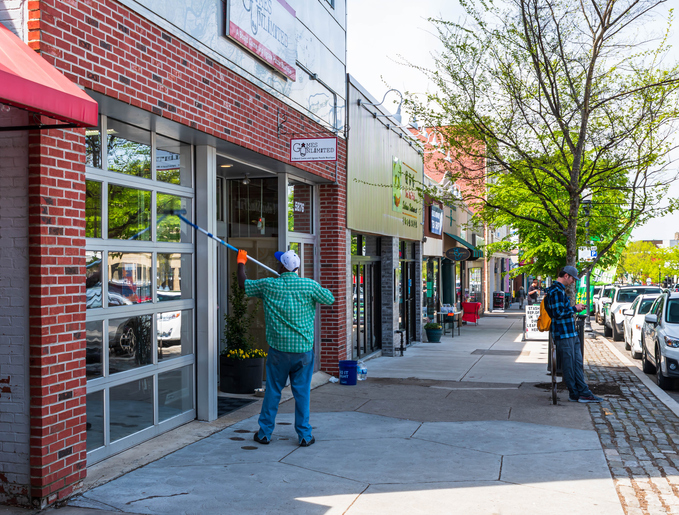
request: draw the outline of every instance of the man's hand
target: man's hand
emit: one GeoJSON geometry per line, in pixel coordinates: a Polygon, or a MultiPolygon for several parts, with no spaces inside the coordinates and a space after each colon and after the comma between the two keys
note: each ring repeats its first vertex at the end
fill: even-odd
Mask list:
{"type": "Polygon", "coordinates": [[[586,309],[586,306],[582,304],[576,304],[575,307],[577,312],[578,312],[582,311],[586,309]]]}
{"type": "Polygon", "coordinates": [[[239,250],[237,256],[237,275],[238,281],[240,288],[244,288],[245,282],[247,278],[245,270],[245,264],[248,259],[246,250],[239,250]]]}
{"type": "Polygon", "coordinates": [[[239,250],[237,256],[237,263],[245,265],[248,259],[246,250],[239,250]]]}

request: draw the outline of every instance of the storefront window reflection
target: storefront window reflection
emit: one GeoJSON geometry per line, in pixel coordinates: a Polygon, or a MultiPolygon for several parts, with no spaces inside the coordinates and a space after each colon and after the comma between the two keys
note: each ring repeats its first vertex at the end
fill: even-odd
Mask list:
{"type": "Polygon", "coordinates": [[[110,389],[110,436],[111,442],[118,440],[153,425],[153,377],[142,378],[110,389]]]}
{"type": "Polygon", "coordinates": [[[108,288],[109,292],[108,301],[109,306],[134,304],[152,302],[151,287],[151,253],[131,253],[109,252],[108,258],[109,278],[108,288]]]}
{"type": "Polygon", "coordinates": [[[288,188],[288,231],[293,232],[297,232],[309,234],[313,233],[313,209],[312,196],[313,190],[312,186],[294,181],[290,181],[288,188]]]}
{"type": "Polygon", "coordinates": [[[86,238],[102,238],[102,223],[101,219],[102,203],[102,183],[100,182],[87,180],[86,183],[86,238]]]}
{"type": "Polygon", "coordinates": [[[87,420],[86,429],[86,436],[87,442],[86,447],[88,452],[104,445],[104,416],[103,418],[104,404],[103,400],[104,396],[103,390],[86,394],[86,416],[87,420]]]}
{"type": "Polygon", "coordinates": [[[483,269],[476,267],[478,268],[469,268],[469,302],[481,302],[481,270],[483,269]]]}
{"type": "Polygon", "coordinates": [[[228,180],[229,222],[229,238],[278,237],[278,179],[252,179],[246,184],[239,180],[228,180]]]}
{"type": "Polygon", "coordinates": [[[147,365],[152,364],[152,338],[151,315],[119,318],[110,320],[108,329],[109,341],[109,374],[117,373],[147,365]]]}
{"type": "Polygon", "coordinates": [[[191,145],[186,144],[158,135],[156,139],[157,146],[156,151],[156,179],[159,181],[189,187],[192,185],[190,169],[191,155],[191,145]]]}
{"type": "Polygon", "coordinates": [[[86,128],[86,136],[85,140],[86,146],[86,165],[95,168],[102,168],[101,147],[101,132],[100,127],[86,128]]]}
{"type": "Polygon", "coordinates": [[[110,184],[109,188],[108,201],[108,239],[151,241],[150,221],[151,211],[151,193],[147,191],[110,184]]]}
{"type": "Polygon", "coordinates": [[[179,210],[185,210],[184,218],[191,220],[191,199],[168,194],[157,193],[157,241],[162,242],[185,243],[191,243],[192,228],[175,216],[168,215],[168,211],[179,210]]]}
{"type": "Polygon", "coordinates": [[[143,178],[151,179],[151,155],[150,132],[109,118],[107,143],[108,159],[108,169],[111,171],[143,178]]]}
{"type": "Polygon", "coordinates": [[[86,375],[87,379],[97,378],[103,376],[103,321],[95,321],[93,322],[86,322],[86,375]]]}
{"type": "Polygon", "coordinates": [[[159,361],[189,355],[193,352],[193,310],[184,310],[182,311],[171,311],[157,314],[156,318],[158,347],[158,357],[159,361]]]}
{"type": "Polygon", "coordinates": [[[157,300],[159,302],[191,298],[192,294],[191,275],[191,254],[170,253],[172,254],[159,253],[157,256],[157,300]],[[181,277],[185,277],[184,281],[181,277]]]}
{"type": "Polygon", "coordinates": [[[159,420],[163,421],[190,410],[193,408],[193,388],[192,367],[189,366],[163,373],[158,374],[158,391],[159,401],[158,412],[159,420]]]}
{"type": "Polygon", "coordinates": [[[102,307],[102,298],[101,265],[102,253],[97,251],[86,251],[86,308],[89,309],[102,307]]]}

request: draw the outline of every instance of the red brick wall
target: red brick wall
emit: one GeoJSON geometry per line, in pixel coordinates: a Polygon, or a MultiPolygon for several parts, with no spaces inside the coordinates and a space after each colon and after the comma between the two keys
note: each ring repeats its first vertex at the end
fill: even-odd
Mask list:
{"type": "Polygon", "coordinates": [[[31,423],[30,434],[30,494],[34,504],[44,506],[71,494],[85,476],[86,450],[85,302],[85,198],[84,130],[67,130],[33,131],[29,137],[29,242],[30,404],[31,423]]]}
{"type": "MultiPolygon", "coordinates": [[[[277,112],[279,108],[287,117],[287,132],[312,133],[318,137],[322,127],[259,88],[123,6],[111,0],[29,0],[29,45],[75,83],[121,101],[289,164],[289,136],[277,137],[277,112]]],[[[74,465],[82,466],[85,458],[84,436],[68,434],[71,422],[61,428],[52,411],[55,394],[46,386],[57,362],[52,354],[40,354],[40,350],[51,349],[53,338],[59,343],[60,352],[67,354],[72,346],[84,339],[84,306],[74,312],[83,316],[78,323],[81,336],[67,335],[69,326],[55,319],[50,310],[69,308],[60,304],[43,308],[40,302],[52,302],[40,296],[56,285],[36,284],[36,302],[41,324],[34,329],[45,342],[36,340],[36,388],[40,395],[35,411],[36,428],[34,477],[41,495],[47,496],[82,477],[74,465]],[[51,462],[58,459],[58,452],[71,447],[73,454],[63,460],[63,468],[51,462]],[[64,329],[63,340],[72,342],[62,346],[62,340],[53,331],[58,327],[64,329]]],[[[336,374],[338,361],[346,355],[346,286],[345,282],[346,174],[346,142],[339,139],[338,167],[333,163],[307,163],[294,166],[330,181],[337,179],[338,184],[321,186],[321,284],[331,289],[336,299],[336,305],[322,309],[321,333],[322,337],[321,368],[336,374]]],[[[83,377],[73,378],[74,412],[84,409],[78,388],[84,389],[84,362],[80,370],[83,377]]],[[[59,276],[40,274],[36,273],[35,281],[57,281],[59,276]]],[[[83,257],[78,255],[80,275],[84,279],[83,257]]],[[[49,247],[42,247],[41,259],[50,256],[49,247]]],[[[73,219],[84,220],[84,213],[76,213],[73,219]]],[[[43,202],[41,209],[58,209],[43,202]]],[[[41,223],[38,228],[47,232],[49,226],[41,223]]],[[[84,177],[80,176],[79,185],[84,188],[84,177]]],[[[41,198],[36,196],[36,209],[41,198]]]]}

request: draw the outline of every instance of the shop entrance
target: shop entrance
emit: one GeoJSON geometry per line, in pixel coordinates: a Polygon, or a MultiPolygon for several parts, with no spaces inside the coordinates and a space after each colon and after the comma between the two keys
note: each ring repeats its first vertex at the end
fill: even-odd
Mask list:
{"type": "Polygon", "coordinates": [[[376,323],[379,318],[378,304],[380,283],[379,279],[381,275],[379,262],[352,262],[352,309],[353,313],[352,334],[352,352],[354,359],[377,350],[380,339],[378,335],[380,324],[376,323]]]}
{"type": "Polygon", "coordinates": [[[416,318],[418,309],[415,292],[415,281],[421,280],[416,273],[416,264],[414,258],[415,250],[412,242],[400,242],[400,270],[399,293],[399,330],[403,330],[406,344],[407,346],[416,339],[416,318]]]}

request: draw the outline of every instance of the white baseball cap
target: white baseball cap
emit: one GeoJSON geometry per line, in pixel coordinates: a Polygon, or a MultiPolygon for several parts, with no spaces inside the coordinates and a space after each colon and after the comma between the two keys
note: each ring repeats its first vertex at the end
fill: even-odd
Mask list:
{"type": "Polygon", "coordinates": [[[276,259],[283,264],[284,267],[289,271],[293,271],[300,267],[300,259],[294,250],[289,250],[285,252],[276,252],[275,255],[276,259]]]}

